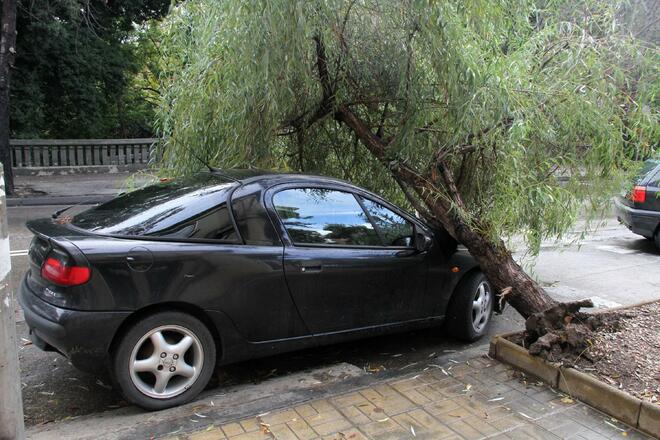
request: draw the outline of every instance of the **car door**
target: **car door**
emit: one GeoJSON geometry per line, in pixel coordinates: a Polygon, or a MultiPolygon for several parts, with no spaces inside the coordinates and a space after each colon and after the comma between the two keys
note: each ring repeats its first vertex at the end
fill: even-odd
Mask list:
{"type": "Polygon", "coordinates": [[[322,334],[407,321],[424,316],[423,306],[426,290],[427,265],[426,254],[414,251],[414,224],[388,209],[388,215],[401,221],[404,225],[384,231],[378,226],[387,224],[387,219],[375,220],[364,208],[364,199],[347,189],[305,186],[281,188],[272,192],[271,205],[279,220],[285,245],[284,258],[285,277],[296,306],[310,331],[315,334],[322,334]]]}

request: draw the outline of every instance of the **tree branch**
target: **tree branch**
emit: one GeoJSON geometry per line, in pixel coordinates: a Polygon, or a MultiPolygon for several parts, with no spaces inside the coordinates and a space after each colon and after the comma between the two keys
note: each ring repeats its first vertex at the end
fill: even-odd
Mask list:
{"type": "Polygon", "coordinates": [[[475,133],[470,133],[466,138],[465,142],[461,144],[447,148],[440,148],[436,153],[428,168],[426,175],[433,175],[435,169],[451,154],[463,154],[475,151],[478,147],[472,143],[492,130],[502,126],[507,126],[513,122],[513,117],[507,117],[493,126],[487,127],[475,133]]]}
{"type": "Polygon", "coordinates": [[[385,103],[382,115],[381,116],[381,120],[378,129],[376,133],[376,136],[382,139],[383,135],[383,131],[388,108],[388,103],[385,103]]]}
{"type": "Polygon", "coordinates": [[[412,206],[419,214],[419,215],[425,219],[430,223],[433,223],[433,226],[437,227],[441,225],[430,212],[427,208],[426,208],[418,201],[416,196],[406,183],[401,180],[397,175],[393,174],[394,179],[402,190],[406,198],[412,206]]]}
{"type": "Polygon", "coordinates": [[[304,113],[285,123],[280,127],[283,131],[277,134],[283,136],[294,134],[298,132],[305,127],[309,127],[318,121],[331,114],[334,101],[334,92],[331,84],[327,67],[327,61],[325,53],[325,48],[320,36],[314,36],[317,56],[316,64],[323,93],[322,99],[314,113],[308,117],[308,113],[304,113]]]}
{"type": "Polygon", "coordinates": [[[320,36],[317,35],[313,38],[315,42],[317,59],[316,61],[319,77],[323,92],[323,102],[329,101],[332,97],[333,93],[328,70],[327,65],[327,60],[325,51],[325,47],[320,36]]]}
{"type": "Polygon", "coordinates": [[[377,159],[386,163],[386,151],[385,146],[380,138],[373,133],[372,133],[367,124],[363,121],[345,105],[339,105],[335,113],[335,118],[339,121],[344,123],[355,133],[358,138],[377,159]]]}
{"type": "Polygon", "coordinates": [[[348,55],[348,46],[346,42],[344,34],[350,15],[350,13],[356,1],[357,0],[352,0],[349,5],[344,16],[343,21],[341,27],[338,32],[333,25],[333,29],[339,40],[340,45],[342,49],[337,58],[335,65],[335,79],[332,86],[336,87],[338,80],[342,62],[343,60],[342,55],[348,55]]]}
{"type": "Polygon", "coordinates": [[[444,161],[438,164],[438,169],[440,170],[444,183],[449,195],[452,200],[457,206],[461,211],[466,212],[466,207],[459,192],[454,180],[451,172],[444,161]]]}

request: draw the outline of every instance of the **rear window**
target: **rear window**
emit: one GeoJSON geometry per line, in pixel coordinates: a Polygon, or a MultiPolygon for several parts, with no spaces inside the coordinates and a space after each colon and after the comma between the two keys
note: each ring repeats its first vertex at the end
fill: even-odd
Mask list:
{"type": "Polygon", "coordinates": [[[233,181],[211,174],[206,174],[157,184],[125,194],[105,203],[85,211],[73,217],[72,225],[95,233],[117,235],[152,235],[169,236],[175,238],[198,238],[233,239],[232,231],[227,230],[227,210],[220,205],[226,204],[228,192],[236,185],[233,181]],[[217,228],[221,229],[218,236],[214,233],[217,228]]]}
{"type": "Polygon", "coordinates": [[[660,161],[654,160],[646,160],[643,165],[637,176],[637,182],[640,183],[645,180],[648,175],[660,165],[660,161]]]}

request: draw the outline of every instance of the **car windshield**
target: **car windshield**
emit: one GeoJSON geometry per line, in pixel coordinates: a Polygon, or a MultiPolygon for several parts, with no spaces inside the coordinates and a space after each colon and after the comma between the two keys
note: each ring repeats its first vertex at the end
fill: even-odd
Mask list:
{"type": "Polygon", "coordinates": [[[159,183],[120,196],[108,202],[85,211],[73,217],[71,225],[90,231],[103,234],[124,235],[152,235],[171,228],[201,213],[208,211],[226,201],[228,191],[235,186],[235,182],[226,178],[211,174],[205,174],[159,183]]]}

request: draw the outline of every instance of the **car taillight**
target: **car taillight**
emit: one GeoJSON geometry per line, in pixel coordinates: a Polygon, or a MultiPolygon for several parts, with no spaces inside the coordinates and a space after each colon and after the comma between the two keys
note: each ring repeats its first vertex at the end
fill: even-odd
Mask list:
{"type": "Polygon", "coordinates": [[[67,262],[51,256],[49,256],[42,265],[41,272],[42,277],[58,285],[65,286],[73,286],[86,283],[90,278],[91,274],[90,269],[82,266],[68,265],[67,262]]]}
{"type": "Polygon", "coordinates": [[[644,203],[646,200],[646,187],[644,186],[635,186],[632,191],[631,196],[631,200],[634,202],[640,203],[644,203]]]}

